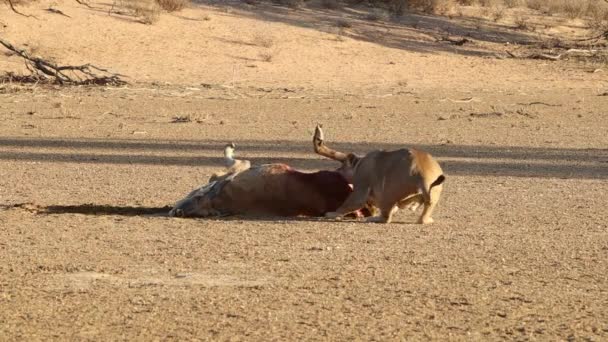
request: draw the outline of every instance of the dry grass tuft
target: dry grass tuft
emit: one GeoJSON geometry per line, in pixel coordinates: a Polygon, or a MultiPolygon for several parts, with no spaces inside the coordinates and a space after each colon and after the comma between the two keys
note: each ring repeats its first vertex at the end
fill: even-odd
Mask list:
{"type": "Polygon", "coordinates": [[[528,30],[530,27],[528,23],[528,18],[527,18],[524,16],[519,16],[515,18],[514,22],[517,29],[524,30],[528,30]]]}
{"type": "Polygon", "coordinates": [[[494,22],[497,22],[502,19],[505,15],[505,8],[501,6],[497,6],[499,7],[494,8],[492,12],[491,17],[494,22]]]}
{"type": "Polygon", "coordinates": [[[524,5],[524,0],[504,0],[504,5],[508,8],[513,8],[518,7],[524,5]]]}
{"type": "Polygon", "coordinates": [[[524,5],[529,8],[543,12],[549,15],[558,14],[562,14],[570,18],[590,18],[594,20],[608,20],[608,2],[601,0],[526,0],[524,5]]]}
{"type": "Polygon", "coordinates": [[[406,2],[406,7],[415,9],[420,10],[424,12],[431,13],[446,13],[452,10],[455,4],[455,0],[400,0],[406,2]]]}
{"type": "Polygon", "coordinates": [[[253,44],[260,47],[269,48],[273,46],[274,44],[274,40],[272,36],[264,35],[260,34],[256,34],[253,38],[251,42],[253,44]]]}
{"type": "Polygon", "coordinates": [[[188,0],[155,0],[159,7],[168,12],[174,12],[179,11],[185,8],[189,5],[190,1],[188,0]]]}
{"type": "Polygon", "coordinates": [[[161,8],[156,1],[152,0],[116,0],[113,4],[112,8],[114,12],[131,16],[138,17],[142,23],[147,24],[152,24],[158,21],[161,12],[161,8]]]}
{"type": "MultiPolygon", "coordinates": [[[[489,9],[486,13],[490,15],[495,22],[503,18],[500,12],[500,8],[506,8],[525,7],[542,12],[546,15],[563,15],[569,18],[588,18],[596,22],[601,21],[608,21],[608,2],[601,0],[385,0],[380,2],[387,3],[390,11],[397,15],[402,15],[409,9],[419,10],[421,11],[440,14],[451,13],[454,7],[461,6],[471,6],[478,5],[489,9]]],[[[336,0],[325,0],[328,1],[338,1],[336,0]]]]}

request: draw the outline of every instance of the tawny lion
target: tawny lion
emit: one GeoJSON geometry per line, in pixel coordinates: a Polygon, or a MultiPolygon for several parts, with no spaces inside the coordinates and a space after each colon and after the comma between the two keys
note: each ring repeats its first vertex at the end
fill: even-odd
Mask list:
{"type": "Polygon", "coordinates": [[[346,215],[363,207],[367,204],[372,204],[380,210],[380,216],[374,216],[367,218],[368,222],[389,223],[398,207],[402,209],[409,206],[423,204],[424,208],[418,222],[424,224],[433,223],[432,213],[440,197],[445,177],[440,166],[431,155],[425,152],[413,149],[402,149],[391,151],[378,150],[370,152],[363,157],[359,157],[352,153],[347,154],[333,150],[324,144],[323,130],[317,125],[313,139],[314,149],[316,153],[342,163],[342,167],[337,169],[353,187],[353,191],[336,211],[326,213],[325,217],[334,218],[346,215]]]}

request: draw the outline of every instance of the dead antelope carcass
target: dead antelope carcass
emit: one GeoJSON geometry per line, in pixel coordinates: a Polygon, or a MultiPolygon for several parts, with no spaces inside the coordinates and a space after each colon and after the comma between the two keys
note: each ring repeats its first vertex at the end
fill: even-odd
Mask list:
{"type": "MultiPolygon", "coordinates": [[[[237,215],[286,216],[323,216],[326,212],[336,211],[353,190],[347,181],[340,173],[333,171],[321,171],[310,173],[300,172],[284,164],[270,164],[255,166],[251,166],[249,161],[233,159],[234,145],[227,145],[224,153],[226,162],[227,172],[213,175],[210,179],[208,184],[191,192],[187,197],[177,203],[170,212],[169,216],[192,217],[199,217],[237,215]]],[[[358,211],[355,215],[361,215],[358,211]]]]}
{"type": "Polygon", "coordinates": [[[419,223],[432,223],[431,214],[439,199],[445,177],[440,166],[431,155],[423,151],[412,149],[402,149],[391,151],[375,150],[361,157],[351,153],[345,153],[334,150],[325,145],[321,127],[317,125],[313,139],[315,152],[331,159],[339,161],[342,165],[338,170],[353,187],[353,191],[341,206],[336,211],[325,214],[329,217],[334,218],[348,214],[370,204],[380,209],[381,216],[368,218],[368,221],[388,223],[397,209],[412,206],[416,207],[421,204],[425,207],[419,219],[419,223]]]}

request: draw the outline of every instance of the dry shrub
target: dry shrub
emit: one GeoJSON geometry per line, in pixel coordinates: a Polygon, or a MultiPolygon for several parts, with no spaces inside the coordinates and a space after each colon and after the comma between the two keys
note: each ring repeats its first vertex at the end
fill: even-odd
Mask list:
{"type": "Polygon", "coordinates": [[[604,5],[600,3],[594,3],[589,6],[588,10],[588,14],[590,18],[591,25],[597,28],[602,28],[608,25],[608,5],[604,5]]]}
{"type": "Polygon", "coordinates": [[[548,2],[545,0],[527,0],[526,2],[526,6],[529,8],[540,11],[546,4],[548,2]]]}
{"type": "Polygon", "coordinates": [[[604,20],[608,19],[608,3],[602,0],[526,0],[525,4],[527,7],[535,10],[542,11],[549,15],[556,14],[562,14],[570,18],[580,18],[589,17],[594,20],[604,20]]]}
{"type": "Polygon", "coordinates": [[[376,21],[385,20],[389,19],[387,13],[383,10],[379,9],[375,8],[377,9],[373,9],[364,16],[364,19],[370,21],[376,21]]]}
{"type": "Polygon", "coordinates": [[[587,12],[588,4],[587,2],[578,0],[565,0],[563,1],[559,1],[549,2],[550,6],[549,9],[553,12],[563,12],[567,17],[572,18],[578,18],[583,16],[587,12]]]}
{"type": "Polygon", "coordinates": [[[340,28],[350,28],[352,27],[352,23],[344,19],[338,19],[336,22],[336,26],[340,28]]]}
{"type": "Polygon", "coordinates": [[[341,6],[340,2],[337,0],[323,0],[321,1],[321,5],[323,8],[330,9],[339,9],[341,6]]]}
{"type": "Polygon", "coordinates": [[[164,10],[168,12],[174,12],[179,11],[187,7],[190,1],[188,0],[156,0],[157,4],[164,10]]]}
{"type": "MultiPolygon", "coordinates": [[[[608,19],[608,2],[601,0],[370,0],[368,1],[375,4],[377,3],[386,4],[388,8],[393,14],[402,15],[409,9],[413,9],[431,13],[448,13],[457,5],[462,5],[466,6],[477,5],[481,6],[487,9],[486,14],[491,16],[495,20],[500,20],[502,17],[501,8],[505,8],[526,7],[543,12],[548,15],[559,14],[564,15],[570,18],[590,18],[597,23],[608,19]]],[[[331,2],[340,0],[321,0],[324,2],[331,2]]],[[[297,1],[295,0],[274,0],[277,1],[297,1]]]]}
{"type": "Polygon", "coordinates": [[[403,14],[406,8],[411,8],[423,11],[429,13],[445,13],[450,11],[454,6],[454,0],[396,0],[393,2],[401,2],[399,8],[402,12],[396,14],[403,14]]]}
{"type": "Polygon", "coordinates": [[[256,45],[261,47],[268,48],[272,47],[274,44],[274,38],[271,36],[264,35],[260,34],[256,34],[253,38],[252,40],[252,44],[256,45]]]}
{"type": "Polygon", "coordinates": [[[523,5],[523,4],[522,0],[504,0],[504,5],[509,8],[514,8],[523,5]]]}
{"type": "Polygon", "coordinates": [[[394,14],[398,16],[402,16],[406,12],[408,5],[408,1],[406,0],[390,0],[388,5],[388,9],[394,14]]]}
{"type": "Polygon", "coordinates": [[[118,0],[114,3],[113,7],[117,7],[124,11],[126,11],[128,15],[131,15],[140,18],[141,22],[147,24],[151,24],[157,21],[160,16],[161,8],[155,0],[118,0]]]}
{"type": "Polygon", "coordinates": [[[491,8],[499,6],[503,5],[502,4],[502,0],[479,0],[479,4],[483,7],[487,7],[491,8]]]}
{"type": "Polygon", "coordinates": [[[503,18],[505,14],[505,8],[501,6],[497,6],[499,7],[493,8],[493,13],[492,11],[491,17],[494,22],[497,22],[503,18]]]}
{"type": "Polygon", "coordinates": [[[528,18],[527,18],[523,16],[517,16],[514,21],[517,29],[524,30],[529,29],[528,18]]]}
{"type": "Polygon", "coordinates": [[[273,0],[274,3],[292,8],[298,8],[302,6],[304,2],[303,0],[273,0]]]}

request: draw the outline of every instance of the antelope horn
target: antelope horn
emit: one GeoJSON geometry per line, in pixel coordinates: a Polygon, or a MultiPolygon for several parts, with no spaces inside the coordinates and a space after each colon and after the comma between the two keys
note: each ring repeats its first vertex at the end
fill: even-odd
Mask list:
{"type": "Polygon", "coordinates": [[[315,129],[315,133],[313,137],[313,141],[314,151],[318,154],[328,158],[342,162],[347,159],[347,155],[344,153],[336,151],[328,147],[324,143],[324,135],[320,125],[317,125],[315,129]]]}

